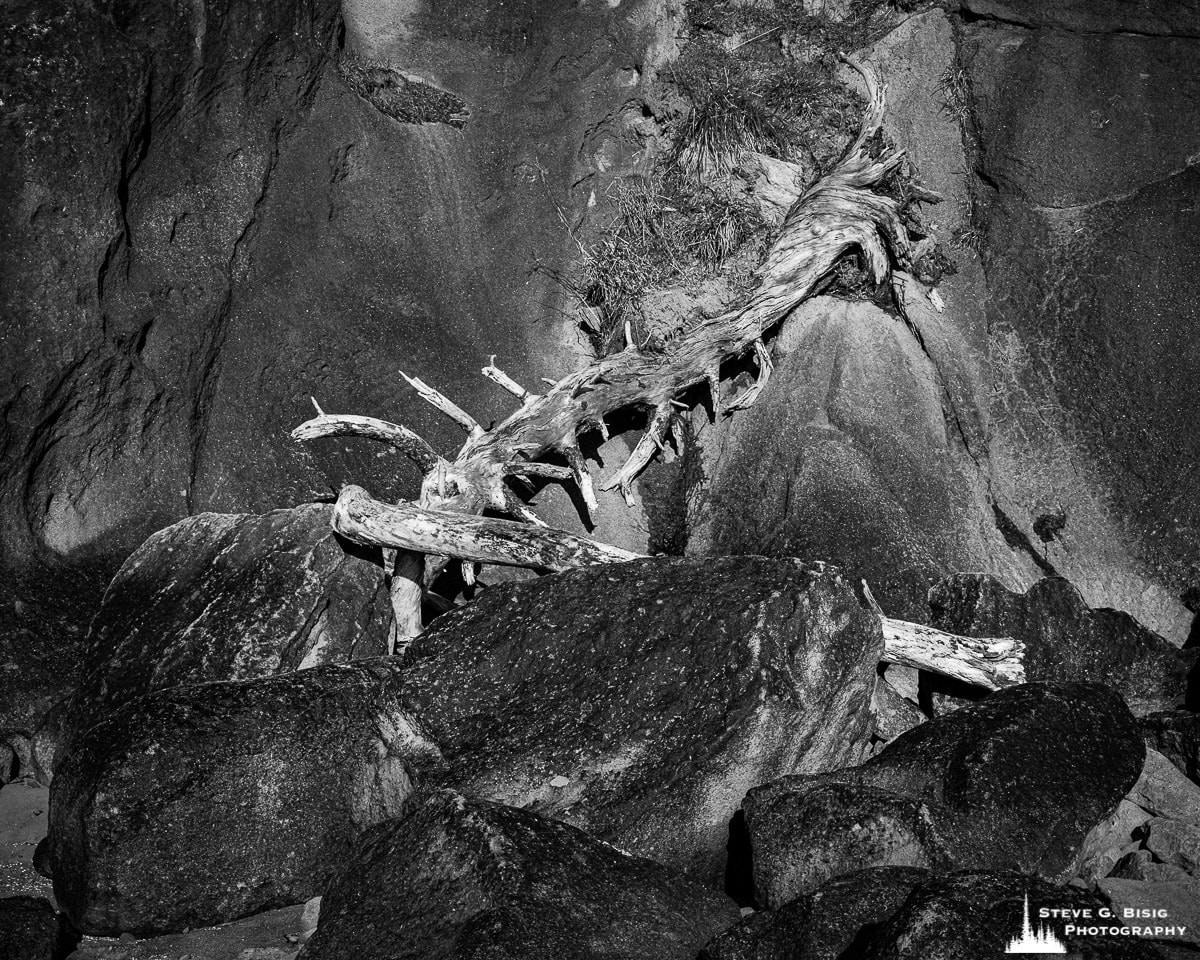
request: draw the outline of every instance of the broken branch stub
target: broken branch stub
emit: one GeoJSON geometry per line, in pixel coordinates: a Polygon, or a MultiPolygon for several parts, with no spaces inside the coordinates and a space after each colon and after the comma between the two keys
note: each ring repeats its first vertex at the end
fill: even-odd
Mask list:
{"type": "Polygon", "coordinates": [[[922,669],[993,690],[1025,682],[1024,644],[1013,638],[977,638],[958,636],[923,625],[895,619],[884,616],[881,620],[884,637],[884,661],[922,669]]]}

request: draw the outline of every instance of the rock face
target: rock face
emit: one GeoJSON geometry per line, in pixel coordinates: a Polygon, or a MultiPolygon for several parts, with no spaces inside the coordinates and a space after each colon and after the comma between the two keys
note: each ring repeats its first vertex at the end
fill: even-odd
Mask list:
{"type": "Polygon", "coordinates": [[[1200,872],[1200,789],[1163,756],[1152,749],[1146,749],[1146,760],[1138,780],[1114,813],[1096,826],[1089,834],[1080,857],[1078,877],[1089,884],[1109,876],[1136,880],[1188,879],[1190,874],[1200,872]]]}
{"type": "Polygon", "coordinates": [[[716,476],[707,505],[712,529],[691,545],[715,553],[749,553],[826,558],[844,567],[849,579],[866,579],[890,615],[915,619],[928,586],[952,570],[978,568],[985,546],[958,530],[966,515],[969,481],[947,442],[941,395],[930,372],[931,364],[905,326],[873,304],[818,297],[802,305],[788,321],[775,346],[775,372],[752,410],[731,420],[721,454],[712,453],[716,476]],[[892,477],[906,477],[904,484],[891,486],[892,477]]]}
{"type": "Polygon", "coordinates": [[[738,920],[738,910],[732,901],[651,861],[628,856],[568,825],[503,805],[468,799],[449,791],[436,791],[423,798],[404,819],[382,823],[368,832],[323,899],[320,925],[301,955],[306,960],[414,960],[436,956],[464,960],[550,960],[568,956],[582,960],[691,960],[703,944],[738,920]]]}
{"type": "Polygon", "coordinates": [[[45,899],[26,896],[0,898],[0,960],[57,960],[69,946],[69,940],[61,934],[59,919],[51,903],[45,899]]]}
{"type": "Polygon", "coordinates": [[[809,789],[794,785],[790,791],[763,799],[772,791],[770,786],[751,792],[746,805],[753,855],[755,893],[759,904],[774,910],[820,888],[828,879],[875,866],[945,869],[952,861],[928,807],[920,800],[860,784],[824,783],[818,782],[809,789]]]}
{"type": "Polygon", "coordinates": [[[791,771],[814,771],[853,762],[865,756],[871,732],[869,705],[882,641],[878,623],[836,571],[796,561],[743,557],[699,561],[658,558],[589,569],[491,589],[473,604],[441,619],[412,646],[406,673],[406,702],[444,751],[458,789],[567,820],[616,845],[719,883],[733,818],[747,789],[791,771]]]}
{"type": "Polygon", "coordinates": [[[1090,604],[1127,610],[1168,639],[1181,642],[1192,619],[1177,598],[1189,584],[1200,541],[1200,505],[1187,492],[1200,439],[1182,426],[1200,398],[1192,333],[1197,321],[1198,248],[1194,233],[1177,215],[1200,195],[1200,174],[1192,159],[1200,146],[1200,80],[1194,71],[1200,15],[1193,4],[1032,3],[997,1],[970,5],[977,13],[963,32],[963,64],[973,92],[980,173],[992,187],[979,193],[988,288],[987,307],[997,361],[995,418],[1000,435],[992,453],[1012,482],[1002,485],[1008,513],[1048,563],[1081,587],[1090,604]],[[1146,582],[1144,597],[1121,567],[1137,569],[1146,582]],[[1108,535],[1109,518],[1119,518],[1121,529],[1108,535]]]}
{"type": "Polygon", "coordinates": [[[1099,882],[1100,890],[1117,911],[1133,910],[1142,911],[1165,911],[1166,919],[1147,920],[1142,923],[1157,925],[1161,924],[1179,928],[1173,935],[1160,937],[1160,939],[1183,941],[1194,947],[1200,944],[1200,880],[1158,880],[1151,882],[1136,880],[1108,879],[1099,882]]]}
{"type": "Polygon", "coordinates": [[[395,496],[416,478],[370,447],[330,443],[311,458],[288,442],[286,431],[307,414],[309,393],[354,411],[404,418],[438,444],[455,441],[454,427],[396,385],[396,366],[430,380],[485,420],[507,409],[505,396],[478,376],[478,360],[498,350],[511,373],[528,382],[570,360],[573,343],[530,324],[563,300],[550,276],[526,276],[534,260],[557,265],[578,251],[555,212],[582,213],[592,190],[631,162],[639,144],[633,128],[661,55],[655,4],[590,5],[564,21],[554,3],[532,0],[515,13],[468,2],[450,16],[429,4],[392,10],[374,4],[208,1],[191,12],[154,0],[104,15],[62,3],[18,3],[5,7],[6,112],[18,122],[5,128],[5,248],[16,254],[5,267],[6,350],[0,401],[14,430],[6,440],[4,528],[23,555],[43,547],[65,558],[87,548],[127,551],[164,522],[201,510],[260,510],[308,499],[351,477],[395,496]],[[466,123],[401,122],[376,108],[351,79],[363,62],[465,106],[466,123]]]}
{"type": "Polygon", "coordinates": [[[330,529],[331,506],[313,504],[256,516],[200,514],[153,534],[126,562],[109,587],[90,632],[82,679],[68,724],[80,730],[133,699],[153,691],[189,683],[251,679],[318,665],[386,654],[391,612],[381,566],[355,545],[339,540],[330,529]]]}
{"type": "Polygon", "coordinates": [[[1088,681],[1107,684],[1120,692],[1133,712],[1138,715],[1181,705],[1187,697],[1188,673],[1196,665],[1193,651],[1181,651],[1121,611],[1089,608],[1076,588],[1063,579],[1042,579],[1022,594],[1008,590],[992,576],[961,573],[937,583],[928,595],[935,616],[932,624],[950,632],[973,636],[1013,636],[1026,644],[1026,678],[1032,681],[1088,681]]]}
{"type": "Polygon", "coordinates": [[[439,753],[401,708],[399,667],[389,659],[380,659],[249,681],[196,684],[157,692],[130,703],[81,735],[63,760],[52,785],[49,848],[57,898],[79,929],[99,936],[131,932],[143,936],[214,924],[317,896],[363,829],[396,814],[423,771],[439,769],[439,753]]]}
{"type": "Polygon", "coordinates": [[[1161,753],[1194,782],[1200,783],[1200,713],[1189,711],[1173,711],[1153,714],[1142,719],[1140,723],[1147,745],[1161,753]]]}
{"type": "Polygon", "coordinates": [[[795,555],[830,560],[855,578],[866,577],[889,615],[918,619],[925,588],[945,573],[980,569],[1021,590],[1048,574],[1069,578],[1091,607],[1125,610],[1172,643],[1182,644],[1193,622],[1180,597],[1193,581],[1200,552],[1200,511],[1193,490],[1197,436],[1185,426],[1200,400],[1195,349],[1200,248],[1185,217],[1200,189],[1196,62],[1200,17],[1193,3],[1139,4],[973,0],[913,14],[864,52],[889,78],[885,131],[909,152],[925,183],[946,199],[920,211],[958,272],[939,281],[935,306],[922,291],[902,295],[911,328],[867,301],[813,300],[790,317],[774,346],[775,373],[753,409],[715,428],[699,425],[707,476],[695,493],[702,520],[694,525],[688,551],[795,555]]]}
{"type": "Polygon", "coordinates": [[[1189,780],[1163,755],[1148,747],[1142,774],[1129,795],[1129,799],[1153,815],[1200,826],[1200,786],[1189,780]]]}
{"type": "Polygon", "coordinates": [[[759,912],[714,940],[701,953],[700,960],[841,960],[853,948],[869,941],[878,927],[893,916],[915,887],[928,878],[928,871],[912,867],[877,867],[843,875],[828,881],[811,894],[797,898],[777,910],[759,912]]]}
{"type": "Polygon", "coordinates": [[[1115,692],[1094,684],[1028,684],[1001,691],[980,702],[928,722],[900,736],[864,765],[824,774],[787,777],[750,791],[744,805],[753,854],[755,891],[761,902],[776,906],[812,889],[825,877],[858,869],[870,862],[929,865],[941,870],[956,868],[1017,869],[1063,883],[1072,876],[1088,831],[1114,811],[1141,774],[1145,751],[1131,715],[1115,692]],[[850,785],[857,816],[847,816],[829,804],[816,802],[818,791],[836,785],[850,785]]]}
{"type": "MultiPolygon", "coordinates": [[[[856,954],[866,960],[960,960],[1003,955],[1010,940],[1021,936],[1025,899],[1028,895],[1031,911],[1043,908],[1089,911],[1092,917],[1099,917],[1107,902],[1094,894],[1071,887],[1056,887],[1037,877],[1008,872],[964,872],[932,879],[916,888],[894,916],[880,928],[865,949],[856,954]]],[[[1153,946],[1134,937],[1069,933],[1063,921],[1042,921],[1032,918],[1034,928],[1047,923],[1072,956],[1121,960],[1158,960],[1159,954],[1153,946]]]]}
{"type": "MultiPolygon", "coordinates": [[[[456,5],[210,0],[183,7],[169,0],[91,7],[58,0],[19,0],[0,11],[0,244],[7,253],[0,267],[0,602],[0,652],[19,654],[25,675],[13,691],[44,681],[14,724],[28,729],[63,686],[53,683],[79,655],[79,640],[109,577],[146,535],[201,511],[264,511],[317,499],[353,479],[385,498],[414,494],[418,475],[397,455],[366,442],[325,441],[303,450],[287,439],[288,430],[311,414],[310,394],[332,409],[406,422],[446,452],[458,444],[457,429],[398,381],[397,367],[435,384],[485,422],[509,413],[511,399],[477,374],[489,353],[525,384],[568,373],[585,347],[564,314],[569,296],[553,278],[579,251],[559,215],[575,225],[614,178],[632,168],[659,126],[648,104],[658,66],[675,47],[673,17],[657,0],[587,4],[566,19],[550,0],[522,2],[520,11],[472,1],[456,5]],[[400,122],[376,108],[348,79],[361,62],[466,104],[466,124],[400,122]],[[68,619],[57,601],[69,590],[81,593],[68,619]]],[[[637,514],[605,493],[599,534],[640,548],[637,514]]],[[[547,518],[579,526],[568,499],[549,491],[547,518]]]]}

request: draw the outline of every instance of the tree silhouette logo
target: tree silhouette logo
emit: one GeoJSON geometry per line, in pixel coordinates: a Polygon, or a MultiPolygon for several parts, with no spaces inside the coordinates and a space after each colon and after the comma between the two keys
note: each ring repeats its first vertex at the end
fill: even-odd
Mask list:
{"type": "Polygon", "coordinates": [[[1047,924],[1041,924],[1035,931],[1031,924],[1028,893],[1024,899],[1024,915],[1021,935],[1010,940],[1005,950],[1005,954],[1055,954],[1064,955],[1068,952],[1065,945],[1047,924]]]}

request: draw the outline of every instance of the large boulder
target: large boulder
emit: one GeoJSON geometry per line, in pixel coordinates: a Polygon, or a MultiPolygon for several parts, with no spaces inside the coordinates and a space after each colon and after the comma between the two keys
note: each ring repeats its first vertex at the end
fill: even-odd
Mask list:
{"type": "Polygon", "coordinates": [[[71,940],[50,902],[43,898],[26,896],[0,898],[0,960],[59,960],[69,948],[71,940]]]}
{"type": "Polygon", "coordinates": [[[875,863],[929,866],[942,871],[958,868],[1015,869],[1063,882],[1073,876],[1088,831],[1115,810],[1142,773],[1145,750],[1132,716],[1117,694],[1097,684],[1039,684],[1015,686],[906,732],[863,765],[823,774],[791,776],[749,791],[744,806],[752,846],[755,889],[760,901],[775,907],[818,886],[825,878],[875,863]],[[854,800],[850,817],[824,797],[837,784],[854,800]]]}
{"type": "Polygon", "coordinates": [[[69,728],[82,729],[134,699],[151,692],[188,683],[251,679],[328,663],[386,654],[391,613],[380,560],[332,533],[330,505],[310,504],[260,515],[199,514],[154,534],[126,561],[110,585],[90,630],[81,681],[67,720],[69,728]]]}
{"type": "Polygon", "coordinates": [[[1032,681],[1090,681],[1109,685],[1121,693],[1132,711],[1138,715],[1181,705],[1187,697],[1188,674],[1196,662],[1196,651],[1181,651],[1122,611],[1090,608],[1074,585],[1061,578],[1043,578],[1023,593],[1011,591],[993,577],[981,574],[957,574],[941,581],[929,591],[929,602],[934,614],[933,624],[947,631],[970,636],[1011,636],[1025,643],[1026,678],[1032,681]]]}
{"type": "Polygon", "coordinates": [[[1170,932],[1163,931],[1153,938],[1160,940],[1183,942],[1195,949],[1200,946],[1200,880],[1189,878],[1185,879],[1158,879],[1154,880],[1108,879],[1098,882],[1099,889],[1112,905],[1117,916],[1133,918],[1125,922],[1153,927],[1170,928],[1170,932]]]}
{"type": "Polygon", "coordinates": [[[439,620],[411,648],[406,673],[406,703],[443,749],[458,789],[564,819],[624,848],[718,882],[725,867],[731,822],[747,789],[789,772],[814,772],[855,762],[867,755],[872,729],[870,703],[882,642],[879,622],[834,569],[793,560],[733,557],[707,560],[653,559],[582,570],[490,590],[472,604],[439,620]]]}
{"type": "Polygon", "coordinates": [[[1045,928],[1065,945],[1065,954],[1092,960],[1159,960],[1160,955],[1152,945],[1120,933],[1121,921],[1109,919],[1109,905],[1096,894],[1072,887],[1057,887],[1038,877],[1012,872],[967,871],[932,879],[917,887],[893,916],[876,931],[870,941],[854,955],[865,960],[968,960],[1002,956],[1011,941],[1022,937],[1027,910],[1034,936],[1045,928]],[[1040,910],[1074,911],[1075,919],[1041,919],[1040,910]],[[1115,931],[1108,933],[1086,932],[1099,926],[1115,931]]]}
{"type": "Polygon", "coordinates": [[[899,909],[914,888],[929,877],[928,871],[914,867],[876,867],[843,875],[830,880],[810,894],[791,901],[777,910],[757,912],[707,945],[700,960],[840,960],[871,937],[876,929],[899,909]]]}
{"type": "Polygon", "coordinates": [[[1158,751],[1194,782],[1200,783],[1200,713],[1182,710],[1157,713],[1141,718],[1140,725],[1148,746],[1158,751]]]}
{"type": "Polygon", "coordinates": [[[153,935],[224,922],[262,910],[297,903],[319,895],[361,831],[397,813],[423,771],[439,767],[439,753],[401,706],[399,666],[388,658],[329,666],[250,681],[195,684],[159,691],[133,701],[81,734],[61,763],[51,788],[49,852],[57,899],[81,931],[101,935],[153,935]]]}
{"type": "Polygon", "coordinates": [[[953,867],[953,857],[939,833],[934,812],[921,800],[862,784],[823,782],[806,787],[795,786],[783,794],[771,794],[772,785],[750,792],[746,802],[747,822],[751,841],[755,896],[759,905],[775,909],[817,889],[832,878],[877,866],[946,870],[953,867]]]}
{"type": "Polygon", "coordinates": [[[302,953],[303,960],[420,960],[435,957],[459,960],[692,960],[701,946],[739,919],[734,901],[650,860],[629,856],[571,826],[522,810],[468,798],[450,791],[435,791],[423,798],[405,818],[384,823],[369,831],[323,897],[319,928],[302,953]]]}

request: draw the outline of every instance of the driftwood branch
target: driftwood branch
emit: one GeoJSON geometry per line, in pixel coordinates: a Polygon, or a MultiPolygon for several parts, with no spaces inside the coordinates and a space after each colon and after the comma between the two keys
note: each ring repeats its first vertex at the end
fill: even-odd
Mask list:
{"type": "Polygon", "coordinates": [[[400,376],[415,389],[421,397],[461,426],[473,437],[481,436],[484,432],[478,422],[455,403],[419,378],[409,377],[401,371],[400,376]]]}
{"type": "Polygon", "coordinates": [[[305,442],[320,438],[339,436],[358,436],[383,442],[397,449],[426,472],[433,469],[441,458],[425,440],[408,428],[372,417],[352,415],[326,415],[318,406],[318,416],[303,423],[294,429],[289,436],[298,442],[305,442]]]}
{"type": "Polygon", "coordinates": [[[538,395],[528,391],[502,370],[495,365],[495,355],[491,355],[489,364],[481,369],[483,375],[516,397],[523,403],[529,400],[537,399],[538,395]]]}
{"type": "Polygon", "coordinates": [[[375,500],[361,487],[347,486],[341,492],[334,508],[333,527],[342,536],[364,545],[398,547],[403,550],[425,554],[436,554],[473,562],[499,564],[559,571],[587,565],[621,562],[637,558],[641,555],[559,530],[494,519],[428,509],[409,503],[391,505],[375,500]]]}
{"type": "MultiPolygon", "coordinates": [[[[473,563],[489,563],[561,571],[589,565],[616,563],[642,558],[638,554],[560,530],[429,509],[406,503],[391,505],[375,500],[361,487],[344,487],[335,505],[333,527],[340,535],[367,546],[400,547],[393,587],[410,596],[420,571],[410,566],[401,579],[403,558],[431,553],[473,563]]],[[[864,582],[865,599],[880,618],[884,640],[883,660],[928,670],[991,690],[1024,681],[1023,644],[1010,638],[969,638],[884,616],[864,582]]]]}
{"type": "Polygon", "coordinates": [[[871,609],[880,617],[884,636],[884,661],[926,670],[990,689],[997,689],[1025,682],[1024,658],[1025,644],[1013,638],[976,638],[959,636],[924,625],[887,617],[873,595],[867,582],[862,580],[863,595],[871,609]]]}
{"type": "Polygon", "coordinates": [[[923,625],[882,616],[885,661],[930,671],[992,690],[1025,682],[1025,671],[1023,662],[1024,644],[1013,638],[975,638],[958,636],[923,625]]]}

